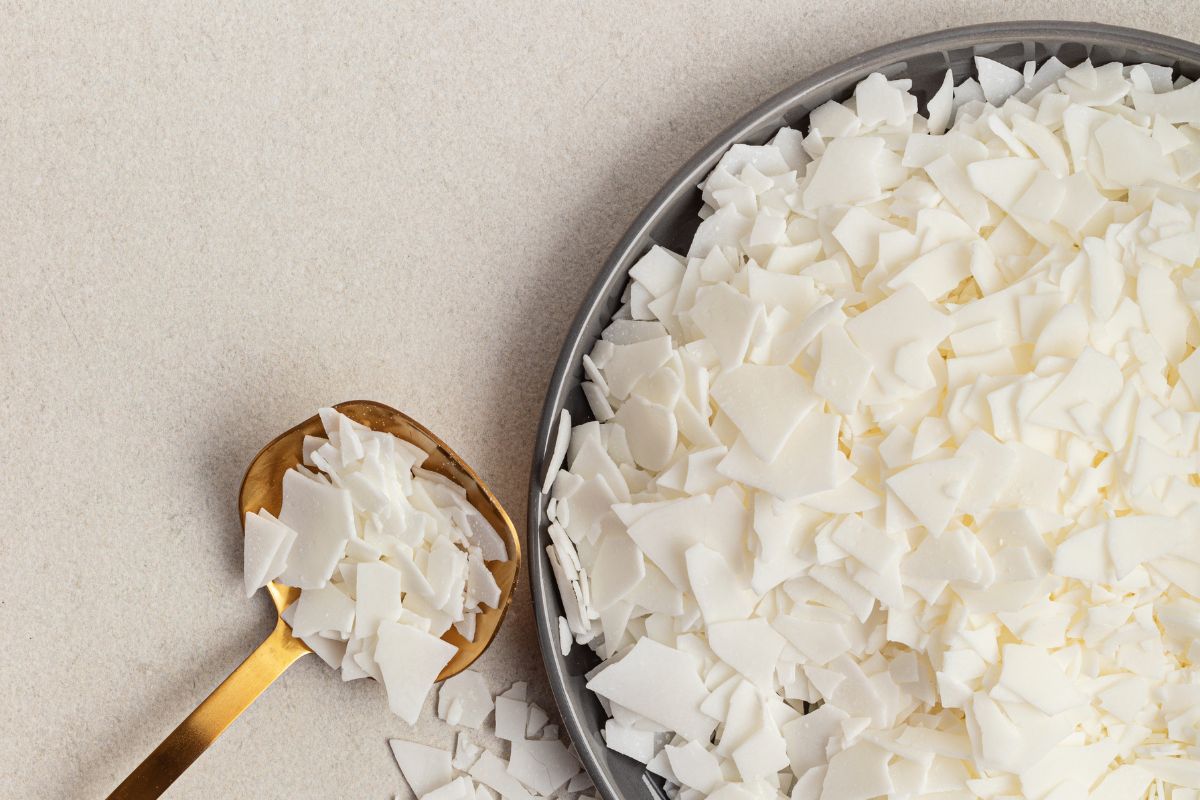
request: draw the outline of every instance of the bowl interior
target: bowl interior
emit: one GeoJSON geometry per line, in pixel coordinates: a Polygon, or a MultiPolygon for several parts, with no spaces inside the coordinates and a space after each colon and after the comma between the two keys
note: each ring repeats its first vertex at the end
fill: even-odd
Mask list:
{"type": "Polygon", "coordinates": [[[1172,66],[1178,75],[1200,79],[1200,46],[1154,33],[1089,23],[1025,22],[957,28],[898,42],[855,57],[803,79],[770,100],[722,133],[687,163],[638,216],[607,261],[581,307],[567,337],[549,387],[536,444],[528,514],[531,584],[542,652],[565,725],[601,795],[607,799],[665,797],[659,779],[646,772],[642,764],[606,748],[601,733],[606,717],[597,699],[585,689],[585,674],[600,661],[587,647],[575,646],[568,657],[562,657],[557,644],[557,617],[563,613],[544,548],[548,544],[546,500],[539,491],[561,408],[567,408],[575,424],[594,418],[579,386],[583,379],[581,361],[617,310],[630,267],[654,243],[680,253],[686,252],[700,221],[701,196],[697,186],[729,147],[736,143],[763,144],[783,125],[805,129],[808,114],[826,101],[847,99],[858,82],[874,71],[892,78],[909,78],[922,111],[950,68],[956,83],[974,74],[974,56],[984,56],[1018,69],[1031,60],[1039,63],[1053,56],[1072,66],[1090,57],[1097,65],[1114,61],[1172,66]]]}

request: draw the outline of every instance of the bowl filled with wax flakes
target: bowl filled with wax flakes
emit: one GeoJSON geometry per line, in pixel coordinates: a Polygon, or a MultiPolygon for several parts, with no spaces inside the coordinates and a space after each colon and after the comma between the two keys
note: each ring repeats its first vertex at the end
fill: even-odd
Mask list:
{"type": "Polygon", "coordinates": [[[879,798],[1195,799],[1200,788],[1200,330],[1200,46],[1152,34],[1082,23],[1016,23],[943,31],[869,52],[802,81],[750,114],[688,163],[635,221],[594,285],[564,346],[542,416],[529,514],[532,583],[543,651],[566,727],[602,797],[840,800],[879,798]]]}

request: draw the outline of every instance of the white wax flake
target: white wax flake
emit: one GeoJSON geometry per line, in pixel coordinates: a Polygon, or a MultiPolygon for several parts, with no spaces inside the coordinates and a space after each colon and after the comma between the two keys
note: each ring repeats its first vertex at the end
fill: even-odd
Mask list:
{"type": "MultiPolygon", "coordinates": [[[[843,327],[830,325],[824,328],[820,336],[820,364],[813,378],[813,388],[816,393],[825,398],[837,413],[848,415],[856,411],[872,370],[872,362],[850,339],[843,327]]],[[[786,441],[786,436],[778,440],[786,441]]]]}
{"type": "Polygon", "coordinates": [[[509,561],[507,545],[502,537],[479,512],[469,513],[464,514],[470,530],[464,532],[470,545],[479,549],[479,556],[486,561],[509,561]]]}
{"type": "Polygon", "coordinates": [[[699,710],[708,693],[700,679],[696,663],[688,654],[649,639],[642,638],[622,660],[606,668],[587,683],[588,688],[606,698],[688,737],[703,740],[710,736],[717,722],[699,710]]]}
{"type": "MultiPolygon", "coordinates": [[[[882,236],[901,230],[861,208],[851,208],[832,231],[832,235],[842,247],[856,267],[865,268],[874,265],[879,257],[879,243],[882,236]]],[[[812,274],[810,269],[805,272],[812,274]]]]}
{"type": "Polygon", "coordinates": [[[598,544],[590,573],[592,606],[599,612],[603,612],[625,597],[635,588],[645,575],[645,566],[642,554],[635,542],[624,532],[617,530],[603,534],[598,544]]]}
{"type": "Polygon", "coordinates": [[[293,632],[298,636],[306,636],[325,631],[336,631],[347,637],[354,623],[355,615],[355,603],[349,595],[336,586],[328,585],[322,588],[305,590],[297,602],[292,624],[293,632]]]}
{"type": "Polygon", "coordinates": [[[568,622],[564,617],[560,616],[558,622],[559,650],[562,656],[569,656],[574,642],[573,635],[568,622]]]}
{"type": "Polygon", "coordinates": [[[671,356],[671,340],[669,336],[661,336],[624,345],[614,345],[612,354],[603,370],[604,376],[615,399],[622,401],[628,397],[629,393],[641,379],[651,374],[665,363],[671,356]]]}
{"type": "Polygon", "coordinates": [[[744,619],[750,616],[758,598],[745,581],[719,553],[702,544],[697,544],[686,551],[685,556],[689,585],[706,623],[710,625],[720,622],[744,619]]]}
{"type": "Polygon", "coordinates": [[[777,457],[769,462],[764,462],[755,455],[744,438],[739,437],[730,451],[717,469],[722,475],[751,487],[764,490],[784,500],[800,500],[817,493],[834,489],[853,472],[853,468],[839,470],[844,463],[837,449],[838,418],[830,414],[811,412],[805,416],[786,441],[777,457]]]}
{"type": "Polygon", "coordinates": [[[1046,651],[1039,648],[1023,645],[1010,644],[1003,647],[1002,668],[998,685],[1009,690],[1025,701],[1047,714],[1056,714],[1086,702],[1086,698],[1065,676],[1062,669],[1046,651]]]}
{"type": "Polygon", "coordinates": [[[986,224],[988,217],[987,199],[973,187],[967,174],[959,165],[950,154],[944,154],[924,167],[925,173],[950,205],[972,229],[979,230],[986,224]]]}
{"type": "Polygon", "coordinates": [[[394,622],[399,619],[402,609],[401,595],[402,589],[401,573],[390,565],[381,561],[360,564],[356,570],[356,598],[354,611],[355,629],[356,636],[367,637],[376,635],[380,622],[394,622]]]}
{"type": "Polygon", "coordinates": [[[911,285],[918,289],[928,300],[935,300],[949,292],[972,274],[972,250],[969,242],[953,241],[941,245],[919,256],[913,260],[886,284],[891,288],[911,285]]]}
{"type": "Polygon", "coordinates": [[[426,696],[443,668],[457,652],[457,648],[450,644],[410,626],[390,622],[380,623],[374,658],[380,669],[391,709],[410,725],[416,723],[426,696]]]}
{"type": "MultiPolygon", "coordinates": [[[[1187,338],[1189,326],[1194,324],[1188,309],[1181,296],[1181,292],[1165,270],[1148,268],[1139,272],[1137,279],[1137,298],[1149,330],[1163,350],[1170,363],[1178,363],[1189,355],[1187,338]]],[[[1186,244],[1187,252],[1172,251],[1168,257],[1191,266],[1200,254],[1197,249],[1195,233],[1190,233],[1191,241],[1186,244]]]]}
{"type": "Polygon", "coordinates": [[[606,724],[604,730],[604,738],[606,746],[610,749],[644,764],[648,764],[654,757],[655,735],[653,731],[643,730],[621,725],[614,720],[609,720],[606,724]]]}
{"type": "Polygon", "coordinates": [[[509,774],[503,761],[489,751],[485,750],[473,766],[468,770],[468,774],[478,782],[492,789],[498,793],[506,800],[532,800],[532,796],[516,778],[509,774]]]}
{"type": "Polygon", "coordinates": [[[480,673],[468,669],[446,680],[439,689],[437,714],[441,719],[446,720],[452,703],[457,703],[459,708],[458,720],[455,724],[474,729],[479,729],[493,709],[494,704],[485,680],[480,673]]]}
{"type": "Polygon", "coordinates": [[[474,787],[469,778],[461,777],[429,793],[421,795],[419,800],[474,800],[474,787]]]}
{"type": "Polygon", "coordinates": [[[838,204],[849,205],[877,198],[881,191],[877,166],[884,150],[884,140],[874,137],[858,138],[837,138],[830,142],[821,158],[816,163],[816,170],[803,193],[803,205],[807,210],[838,204]]]}
{"type": "Polygon", "coordinates": [[[982,89],[987,102],[996,106],[1000,106],[1011,96],[1019,91],[1024,85],[1024,79],[1020,72],[998,62],[984,57],[975,57],[975,64],[978,75],[978,81],[982,89]]]}
{"type": "Polygon", "coordinates": [[[831,535],[832,542],[852,557],[877,573],[882,573],[897,563],[907,547],[852,515],[846,517],[833,531],[831,535]]]}
{"type": "Polygon", "coordinates": [[[893,790],[891,779],[887,766],[892,754],[873,743],[862,741],[840,752],[831,759],[822,785],[821,800],[862,800],[888,794],[893,790]]]}
{"type": "Polygon", "coordinates": [[[1108,521],[1107,529],[1107,548],[1117,581],[1123,579],[1142,563],[1151,562],[1174,553],[1181,540],[1181,527],[1179,520],[1158,516],[1127,516],[1108,521]]]}
{"type": "Polygon", "coordinates": [[[939,135],[944,133],[949,123],[953,110],[953,73],[948,69],[945,74],[941,85],[928,104],[928,129],[931,134],[939,135]]]}
{"type": "Polygon", "coordinates": [[[769,463],[779,454],[788,438],[806,414],[814,408],[818,401],[811,386],[790,367],[743,364],[721,373],[711,387],[711,395],[719,407],[736,425],[756,457],[769,463]]]}
{"type": "Polygon", "coordinates": [[[1086,312],[1080,304],[1070,304],[1057,310],[1042,329],[1036,340],[1033,356],[1035,362],[1040,362],[1044,357],[1051,356],[1073,359],[1078,359],[1087,343],[1089,334],[1089,323],[1086,312]]]}
{"type": "Polygon", "coordinates": [[[453,775],[450,754],[440,749],[423,744],[396,739],[390,739],[389,744],[401,772],[415,796],[423,796],[451,782],[453,775]]]}
{"type": "Polygon", "coordinates": [[[770,715],[764,713],[757,729],[746,738],[732,753],[732,759],[740,775],[747,781],[755,782],[776,774],[789,766],[785,743],[770,715]]]}
{"type": "Polygon", "coordinates": [[[554,546],[550,545],[546,549],[547,555],[556,584],[563,602],[565,617],[572,632],[584,635],[590,632],[590,624],[584,619],[586,610],[583,603],[582,593],[577,582],[577,573],[570,575],[558,556],[554,546]]]}
{"type": "MultiPolygon", "coordinates": [[[[300,638],[321,660],[334,669],[340,668],[345,657],[347,646],[345,641],[329,639],[318,634],[300,638]]],[[[294,605],[288,608],[294,608],[294,605]]]]}
{"type": "MultiPolygon", "coordinates": [[[[247,517],[246,586],[258,586],[272,579],[301,589],[299,600],[288,609],[286,622],[324,661],[343,670],[343,680],[371,677],[384,683],[394,712],[413,723],[433,682],[457,649],[437,638],[453,626],[463,637],[473,641],[483,606],[498,608],[503,595],[486,562],[507,560],[507,546],[481,513],[468,502],[466,491],[441,473],[422,468],[427,453],[390,434],[375,432],[328,407],[319,411],[327,438],[307,437],[303,447],[305,459],[323,470],[317,475],[298,467],[283,474],[283,507],[277,521],[264,510],[247,517]]],[[[491,708],[485,687],[470,697],[455,697],[452,689],[438,711],[444,718],[478,726],[491,708]]]]}
{"type": "Polygon", "coordinates": [[[502,592],[493,575],[487,567],[482,554],[473,552],[468,555],[468,571],[466,576],[467,588],[468,593],[482,604],[494,608],[499,608],[502,592]]]}
{"type": "Polygon", "coordinates": [[[614,420],[625,429],[629,438],[631,453],[636,464],[644,469],[660,470],[667,465],[675,449],[678,433],[676,418],[670,409],[636,396],[628,399],[617,411],[614,420]]]}
{"type": "Polygon", "coordinates": [[[431,606],[436,609],[445,610],[451,599],[460,600],[464,586],[468,559],[466,554],[446,538],[439,538],[434,541],[428,557],[426,572],[426,578],[433,590],[429,598],[431,606]]]}
{"type": "Polygon", "coordinates": [[[1057,386],[1029,414],[1029,421],[1036,424],[1086,435],[1093,432],[1080,430],[1077,421],[1070,416],[1069,411],[1084,402],[1091,403],[1103,411],[1118,398],[1124,382],[1121,369],[1112,358],[1103,355],[1092,349],[1086,348],[1057,386]]]}
{"type": "Polygon", "coordinates": [[[679,779],[680,783],[684,786],[707,794],[724,780],[719,760],[699,742],[691,741],[681,747],[666,745],[665,751],[672,770],[679,779]]]}
{"type": "Polygon", "coordinates": [[[567,452],[571,429],[571,417],[567,410],[563,409],[560,414],[551,456],[547,464],[542,490],[542,494],[548,494],[555,478],[564,461],[567,452]]]}
{"type": "Polygon", "coordinates": [[[923,365],[919,375],[903,377],[896,372],[896,358],[903,348],[915,345],[927,356],[954,328],[948,316],[925,298],[914,286],[903,286],[884,300],[846,322],[847,332],[856,345],[871,358],[874,366],[873,379],[878,385],[881,393],[890,394],[906,384],[913,389],[928,389],[936,385],[934,375],[928,374],[928,367],[923,365]],[[910,381],[919,380],[915,385],[910,381]]]}
{"type": "Polygon", "coordinates": [[[303,477],[290,469],[283,478],[283,502],[278,520],[298,534],[289,554],[287,567],[278,577],[280,583],[305,589],[322,587],[328,581],[345,550],[347,540],[356,536],[354,513],[349,492],[333,486],[325,486],[303,477]]]}
{"type": "Polygon", "coordinates": [[[709,624],[708,629],[709,645],[718,656],[741,673],[754,684],[764,689],[772,685],[775,667],[785,643],[784,638],[771,628],[766,619],[757,618],[750,620],[740,620],[709,624]]]}
{"type": "Polygon", "coordinates": [[[671,582],[681,589],[688,587],[686,553],[693,545],[704,542],[732,563],[741,562],[744,532],[748,515],[738,496],[730,490],[721,490],[713,495],[701,495],[659,505],[628,525],[628,534],[650,561],[654,563],[671,582]]]}
{"type": "Polygon", "coordinates": [[[579,763],[559,741],[513,741],[512,754],[507,769],[508,773],[542,796],[547,797],[555,793],[579,772],[579,763]]]}
{"type": "Polygon", "coordinates": [[[528,686],[527,682],[521,681],[516,681],[504,692],[500,696],[516,700],[524,701],[528,699],[528,686]]]}
{"type": "Polygon", "coordinates": [[[907,102],[909,96],[898,88],[881,73],[873,73],[861,82],[855,89],[855,107],[857,115],[865,126],[872,127],[880,124],[895,125],[902,125],[912,117],[907,102]]]}
{"type": "MultiPolygon", "coordinates": [[[[696,301],[690,312],[693,323],[703,332],[714,348],[722,364],[729,369],[741,363],[749,347],[753,332],[762,313],[762,307],[728,285],[721,283],[705,287],[696,293],[696,301]]],[[[666,341],[667,352],[670,353],[671,343],[669,337],[666,341]]]]}
{"type": "Polygon", "coordinates": [[[288,557],[297,537],[297,533],[281,523],[263,510],[256,514],[246,513],[244,524],[245,535],[244,550],[244,583],[247,597],[252,596],[255,591],[280,576],[286,567],[288,557]]]}
{"type": "Polygon", "coordinates": [[[526,738],[531,739],[539,738],[542,731],[549,719],[549,715],[541,707],[534,703],[530,707],[526,728],[526,738]]]}
{"type": "MultiPolygon", "coordinates": [[[[586,642],[604,660],[588,681],[609,714],[604,740],[663,778],[672,799],[935,797],[1194,800],[1200,785],[1195,728],[1200,678],[1199,414],[1200,225],[1195,199],[1200,170],[1200,86],[1164,66],[1046,60],[1022,65],[999,51],[974,59],[974,77],[946,75],[922,118],[909,80],[872,73],[848,95],[817,106],[804,130],[784,129],[766,146],[732,147],[701,187],[704,219],[684,257],[655,246],[633,268],[626,303],[583,365],[588,401],[598,419],[575,429],[566,470],[551,480],[555,501],[550,562],[564,600],[563,646],[586,642]]],[[[304,448],[314,464],[340,458],[334,433],[304,448]]]]}
{"type": "Polygon", "coordinates": [[[845,630],[850,620],[832,613],[829,619],[811,619],[794,616],[780,616],[775,618],[771,624],[799,651],[803,658],[815,664],[824,665],[848,651],[852,646],[845,630]]]}
{"type": "Polygon", "coordinates": [[[502,696],[495,699],[495,728],[497,737],[510,741],[519,741],[525,739],[529,713],[529,704],[521,700],[502,696]]]}
{"type": "Polygon", "coordinates": [[[1090,795],[1091,800],[1131,800],[1142,797],[1154,778],[1152,773],[1135,764],[1127,764],[1117,767],[1104,778],[1090,795]]]}
{"type": "Polygon", "coordinates": [[[1106,526],[1095,526],[1073,534],[1056,548],[1054,555],[1053,571],[1057,574],[1092,583],[1110,583],[1111,568],[1105,540],[1106,526]]]}
{"type": "Polygon", "coordinates": [[[684,273],[684,267],[679,258],[665,248],[655,245],[630,269],[630,277],[646,287],[654,297],[661,297],[677,287],[684,273]]]}
{"type": "Polygon", "coordinates": [[[966,458],[952,458],[913,465],[888,479],[887,485],[930,532],[936,536],[943,531],[953,516],[975,468],[975,460],[966,458]]]}

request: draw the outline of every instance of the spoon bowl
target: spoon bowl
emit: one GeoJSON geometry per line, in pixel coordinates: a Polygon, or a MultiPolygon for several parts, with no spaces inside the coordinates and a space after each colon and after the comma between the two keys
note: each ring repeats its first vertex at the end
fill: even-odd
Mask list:
{"type": "MultiPolygon", "coordinates": [[[[281,614],[299,597],[302,590],[274,582],[266,586],[279,614],[274,630],[262,644],[152,752],[108,798],[127,799],[156,798],[290,665],[311,651],[293,632],[281,614]]],[[[462,671],[477,659],[493,641],[511,603],[521,561],[520,543],[514,525],[496,498],[469,465],[432,432],[402,412],[375,401],[350,401],[333,406],[338,412],[375,431],[390,433],[418,447],[428,455],[422,467],[445,477],[464,489],[468,500],[505,542],[510,560],[485,562],[502,593],[496,608],[484,607],[476,618],[475,641],[467,641],[453,626],[441,637],[458,649],[437,678],[441,681],[462,671]]],[[[320,417],[315,415],[271,440],[252,460],[243,479],[238,504],[240,519],[263,508],[278,516],[282,503],[284,473],[302,464],[304,436],[325,436],[320,417]]]]}
{"type": "MultiPolygon", "coordinates": [[[[336,410],[358,423],[378,432],[390,433],[416,446],[429,455],[422,467],[442,475],[464,489],[468,500],[504,540],[510,556],[509,561],[492,561],[486,563],[502,592],[497,608],[484,607],[476,619],[475,641],[468,641],[452,626],[441,638],[458,648],[458,652],[443,669],[438,679],[443,680],[460,672],[476,660],[493,640],[510,605],[520,565],[520,543],[513,524],[499,502],[471,467],[436,435],[404,413],[375,401],[350,401],[333,406],[336,410]]],[[[277,437],[260,451],[248,468],[239,493],[240,518],[264,508],[277,517],[281,509],[283,475],[287,470],[302,464],[304,436],[324,437],[325,433],[319,416],[313,416],[277,437]]],[[[273,582],[267,587],[279,613],[299,597],[300,590],[273,582]]]]}

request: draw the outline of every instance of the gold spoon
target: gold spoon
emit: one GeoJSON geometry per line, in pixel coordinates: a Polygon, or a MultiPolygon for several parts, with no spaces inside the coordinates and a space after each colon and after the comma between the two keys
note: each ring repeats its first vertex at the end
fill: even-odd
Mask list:
{"type": "MultiPolygon", "coordinates": [[[[302,656],[313,651],[292,634],[290,626],[280,617],[268,638],[208,696],[110,795],[109,800],[140,800],[159,797],[268,686],[302,656]]],[[[477,616],[475,641],[467,641],[452,626],[442,638],[459,649],[437,678],[441,681],[458,673],[475,661],[491,643],[510,604],[520,565],[520,544],[512,522],[499,502],[473,470],[437,436],[403,413],[374,401],[351,401],[334,406],[340,413],[373,430],[391,433],[430,454],[423,466],[446,477],[466,490],[468,500],[506,542],[511,560],[486,562],[502,592],[497,609],[486,608],[477,616]]],[[[239,501],[240,519],[263,508],[278,516],[282,502],[282,481],[285,471],[302,463],[302,446],[305,435],[324,436],[321,418],[314,416],[270,441],[251,462],[242,484],[239,501]]],[[[279,614],[298,598],[301,590],[271,582],[267,587],[279,614]]]]}

